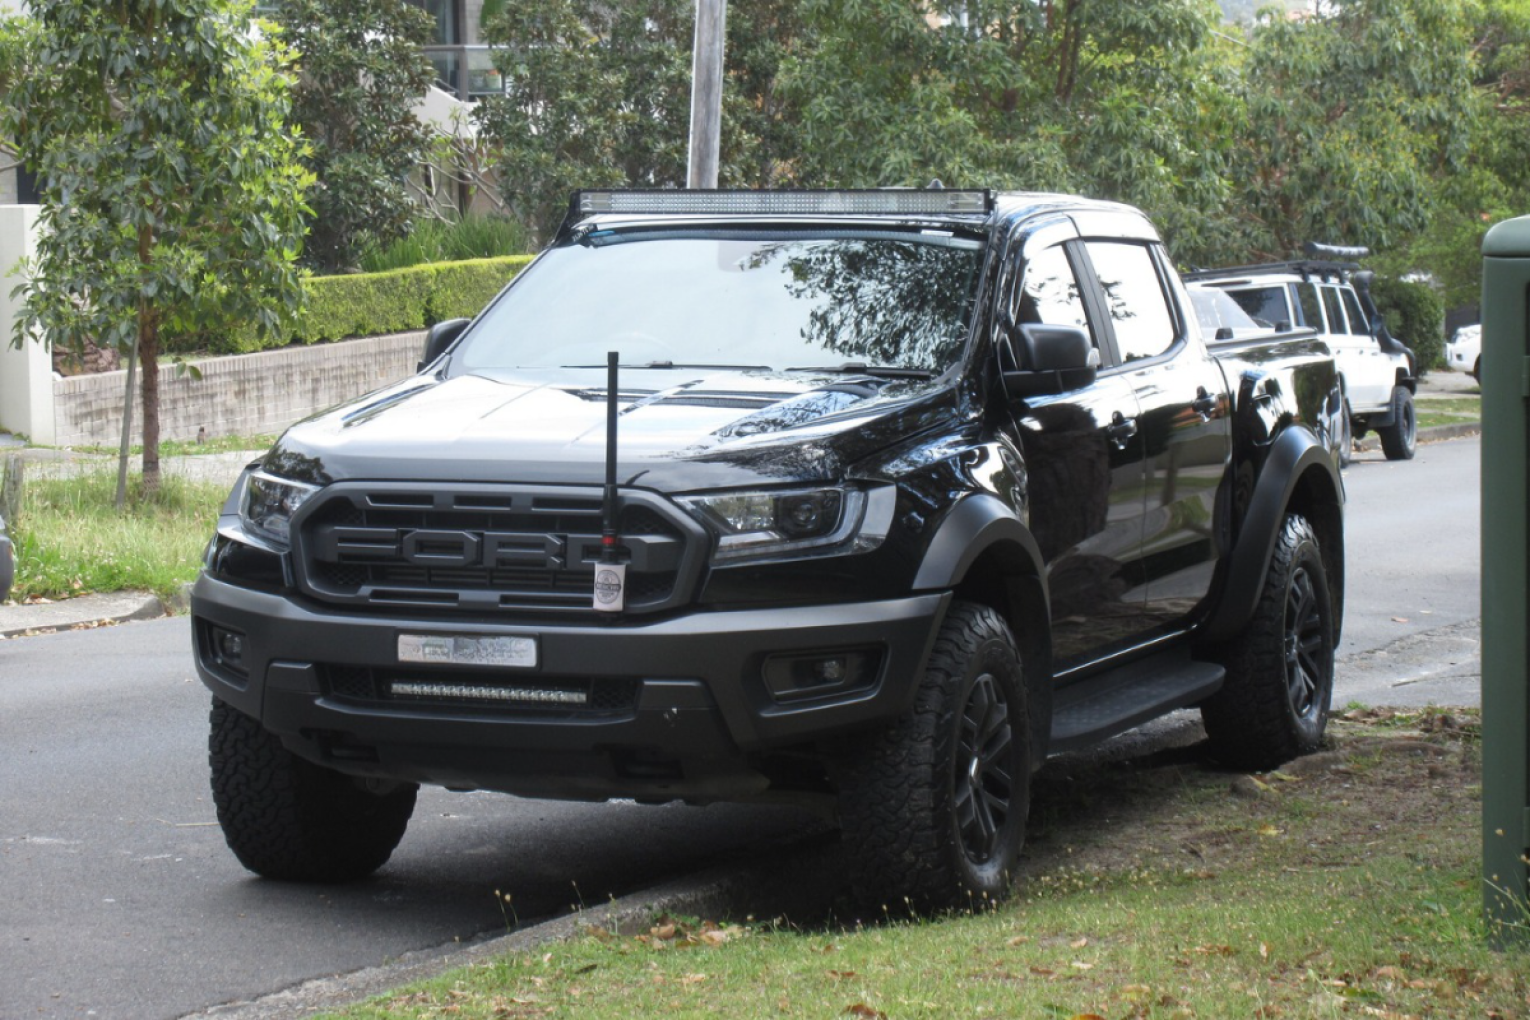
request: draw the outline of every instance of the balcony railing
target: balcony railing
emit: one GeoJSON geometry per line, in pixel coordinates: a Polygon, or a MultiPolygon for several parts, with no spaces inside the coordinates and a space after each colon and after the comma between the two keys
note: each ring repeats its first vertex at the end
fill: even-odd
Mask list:
{"type": "Polygon", "coordinates": [[[485,45],[456,45],[452,46],[425,46],[423,51],[435,67],[440,87],[465,102],[475,101],[487,95],[502,94],[504,90],[503,76],[493,65],[490,47],[485,45]]]}

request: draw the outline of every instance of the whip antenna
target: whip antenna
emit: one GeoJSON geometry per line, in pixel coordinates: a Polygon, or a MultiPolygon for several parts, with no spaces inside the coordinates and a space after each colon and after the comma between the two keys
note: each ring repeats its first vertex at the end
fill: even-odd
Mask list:
{"type": "Polygon", "coordinates": [[[602,508],[602,546],[600,560],[596,567],[593,597],[593,609],[604,612],[621,612],[624,608],[625,564],[619,562],[617,524],[619,511],[617,489],[618,370],[619,352],[608,352],[607,367],[607,417],[604,490],[602,508]]]}

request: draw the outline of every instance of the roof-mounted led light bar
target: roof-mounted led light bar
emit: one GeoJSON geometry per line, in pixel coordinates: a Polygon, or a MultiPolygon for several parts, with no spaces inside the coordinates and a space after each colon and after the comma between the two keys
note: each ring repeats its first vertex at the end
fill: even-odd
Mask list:
{"type": "Polygon", "coordinates": [[[603,213],[642,215],[985,215],[993,209],[992,194],[986,190],[890,189],[798,191],[733,190],[623,190],[577,191],[572,206],[580,217],[603,213]]]}

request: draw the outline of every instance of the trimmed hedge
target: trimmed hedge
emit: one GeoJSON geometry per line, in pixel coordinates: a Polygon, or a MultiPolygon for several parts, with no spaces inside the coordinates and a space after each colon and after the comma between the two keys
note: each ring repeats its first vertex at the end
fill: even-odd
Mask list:
{"type": "Polygon", "coordinates": [[[382,272],[307,278],[305,315],[291,333],[260,339],[252,328],[222,337],[189,338],[182,343],[166,344],[175,352],[188,353],[199,348],[217,354],[246,353],[285,346],[292,343],[309,344],[422,329],[442,320],[473,316],[531,261],[532,255],[515,256],[426,264],[382,272]]]}
{"type": "Polygon", "coordinates": [[[1427,284],[1377,275],[1372,287],[1372,296],[1387,325],[1388,331],[1414,351],[1420,374],[1444,365],[1444,308],[1442,300],[1433,288],[1427,284]]]}

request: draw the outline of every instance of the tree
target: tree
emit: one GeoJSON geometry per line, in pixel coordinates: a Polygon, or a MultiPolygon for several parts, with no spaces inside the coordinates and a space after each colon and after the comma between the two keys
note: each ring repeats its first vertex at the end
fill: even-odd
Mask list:
{"type": "MultiPolygon", "coordinates": [[[[572,189],[603,186],[658,187],[683,185],[686,179],[694,12],[694,0],[637,0],[619,5],[593,0],[505,0],[498,15],[485,21],[485,38],[497,46],[496,61],[507,83],[504,97],[487,97],[474,110],[483,135],[496,151],[502,193],[511,209],[539,240],[546,240],[560,221],[572,189]]],[[[791,108],[778,89],[778,69],[801,27],[795,0],[732,0],[728,9],[720,186],[769,186],[791,180],[800,151],[791,108]]]]}
{"type": "Polygon", "coordinates": [[[1253,249],[1259,256],[1279,258],[1296,254],[1306,240],[1390,248],[1429,229],[1441,183],[1461,173],[1468,166],[1472,133],[1479,113],[1470,30],[1476,4],[1447,0],[1330,0],[1320,16],[1302,20],[1279,18],[1263,21],[1254,29],[1243,85],[1249,127],[1234,164],[1253,249]]]}
{"type": "Polygon", "coordinates": [[[3,125],[43,184],[38,247],[18,289],[27,302],[12,342],[35,335],[66,349],[80,350],[87,340],[137,355],[142,362],[143,488],[152,495],[159,485],[158,369],[162,338],[204,330],[277,329],[302,301],[297,262],[309,175],[300,165],[301,141],[287,126],[291,80],[284,49],[252,28],[249,3],[231,0],[35,0],[29,5],[40,33],[32,73],[17,83],[7,98],[3,125]]]}
{"type": "Polygon", "coordinates": [[[1214,46],[1215,6],[1186,0],[1143,0],[1125,5],[1077,0],[971,0],[930,4],[909,0],[807,0],[803,7],[809,37],[786,62],[785,89],[800,105],[801,177],[819,185],[922,185],[937,177],[948,185],[1073,191],[1135,203],[1151,212],[1182,251],[1202,260],[1224,249],[1232,225],[1219,215],[1228,191],[1227,169],[1240,112],[1231,92],[1225,53],[1214,46]]]}
{"type": "Polygon", "coordinates": [[[420,48],[430,40],[431,22],[427,12],[402,0],[279,0],[274,13],[297,57],[298,79],[292,93],[292,117],[310,143],[305,163],[317,178],[304,260],[327,272],[353,269],[367,247],[380,247],[409,234],[416,210],[405,182],[425,161],[432,139],[412,110],[435,79],[435,70],[420,48]]]}

